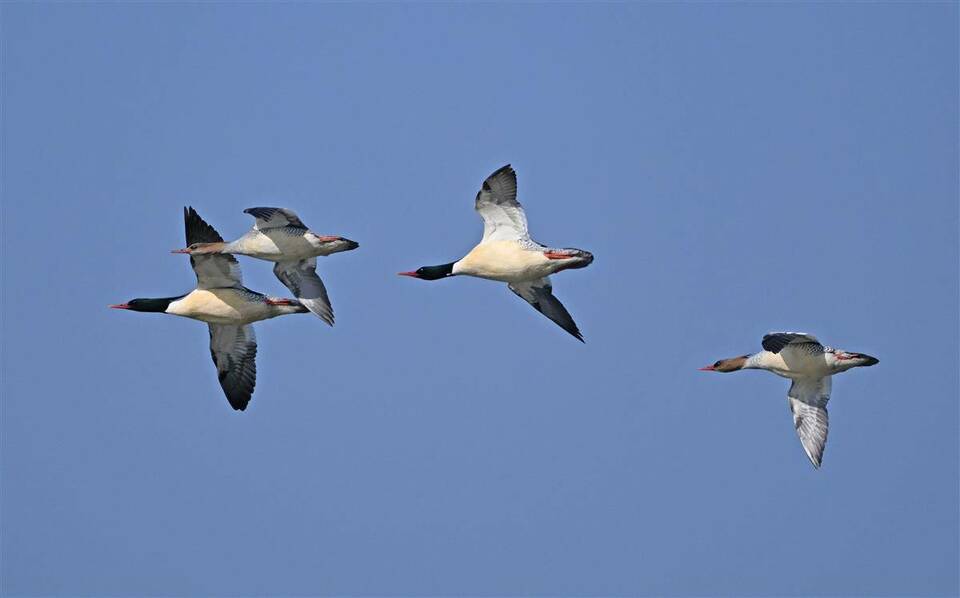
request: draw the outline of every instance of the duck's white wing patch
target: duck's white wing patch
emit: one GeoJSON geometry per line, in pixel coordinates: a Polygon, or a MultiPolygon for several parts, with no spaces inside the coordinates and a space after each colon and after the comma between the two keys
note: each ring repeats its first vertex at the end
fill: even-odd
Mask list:
{"type": "Polygon", "coordinates": [[[511,291],[526,301],[537,310],[583,343],[583,337],[572,317],[563,305],[552,293],[552,285],[548,276],[531,282],[517,283],[512,283],[508,285],[511,291]]]}
{"type": "Polygon", "coordinates": [[[781,350],[790,345],[812,345],[806,348],[811,352],[822,353],[824,348],[819,341],[812,335],[800,332],[772,332],[763,336],[762,345],[764,349],[773,353],[779,353],[781,350]]]}
{"type": "Polygon", "coordinates": [[[221,325],[209,324],[211,354],[216,367],[220,384],[231,406],[236,410],[245,410],[252,396],[256,381],[256,362],[257,345],[253,327],[249,325],[240,326],[234,325],[221,325]]]}
{"type": "Polygon", "coordinates": [[[306,260],[277,262],[273,269],[276,276],[294,295],[304,306],[331,326],[334,324],[334,316],[332,308],[325,286],[316,272],[316,258],[310,258],[306,260]]]}
{"type": "MultiPolygon", "coordinates": [[[[209,255],[191,255],[190,261],[198,280],[197,288],[204,289],[237,287],[242,286],[242,275],[238,261],[231,254],[211,254],[209,255]]],[[[184,208],[185,232],[187,246],[197,243],[206,243],[223,242],[221,235],[210,225],[203,220],[193,208],[184,208]]]]}
{"type": "Polygon", "coordinates": [[[228,254],[219,254],[217,255],[203,255],[191,256],[191,264],[198,279],[197,288],[202,289],[227,288],[242,286],[242,276],[239,264],[233,256],[228,254]]]}
{"type": "Polygon", "coordinates": [[[814,467],[819,468],[821,464],[828,433],[828,417],[827,404],[831,395],[832,379],[829,375],[822,378],[802,378],[794,380],[788,393],[788,400],[797,433],[807,455],[814,467]]]}
{"type": "Polygon", "coordinates": [[[516,199],[517,191],[516,173],[509,164],[490,175],[484,182],[476,197],[475,208],[484,222],[484,234],[481,242],[509,240],[523,240],[529,237],[526,217],[523,208],[516,199]]]}
{"type": "Polygon", "coordinates": [[[271,207],[255,207],[246,209],[243,212],[249,214],[256,218],[254,229],[261,230],[272,228],[284,227],[307,228],[294,212],[288,209],[271,207]]]}

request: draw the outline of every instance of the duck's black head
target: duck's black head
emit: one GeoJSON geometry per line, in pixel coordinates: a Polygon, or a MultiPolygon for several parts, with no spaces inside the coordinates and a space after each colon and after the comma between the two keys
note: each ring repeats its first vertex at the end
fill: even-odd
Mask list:
{"type": "Polygon", "coordinates": [[[122,309],[143,312],[165,312],[170,303],[182,297],[160,298],[139,298],[130,300],[126,303],[120,304],[110,305],[109,308],[122,309]]]}
{"type": "Polygon", "coordinates": [[[425,280],[436,280],[453,275],[452,271],[454,263],[440,265],[419,267],[416,271],[398,273],[399,275],[412,277],[425,280]]]}

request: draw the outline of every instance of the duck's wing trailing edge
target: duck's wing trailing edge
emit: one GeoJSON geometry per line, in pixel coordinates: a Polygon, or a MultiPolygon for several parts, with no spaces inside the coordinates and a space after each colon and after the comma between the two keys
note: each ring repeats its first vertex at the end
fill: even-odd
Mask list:
{"type": "Polygon", "coordinates": [[[316,272],[316,257],[306,259],[277,262],[273,270],[278,279],[285,285],[304,306],[328,324],[334,326],[334,316],[331,304],[324,284],[316,272]]]}
{"type": "Polygon", "coordinates": [[[829,420],[827,406],[831,394],[832,380],[830,376],[819,378],[812,377],[795,379],[788,392],[788,401],[793,417],[795,428],[802,445],[808,457],[815,468],[820,468],[827,438],[829,420]]]}
{"type": "Polygon", "coordinates": [[[524,240],[529,238],[526,215],[522,206],[517,200],[517,180],[515,172],[509,164],[495,171],[483,182],[481,190],[477,194],[474,207],[484,221],[484,231],[481,243],[491,241],[524,240]]]}
{"type": "Polygon", "coordinates": [[[236,410],[245,410],[252,396],[256,382],[256,368],[255,357],[258,350],[253,325],[227,325],[209,324],[211,356],[217,369],[219,382],[230,405],[236,410]]]}
{"type": "Polygon", "coordinates": [[[512,283],[508,285],[511,291],[526,301],[534,308],[583,343],[583,337],[572,317],[563,305],[552,293],[552,285],[548,276],[534,281],[521,283],[512,283]]]}

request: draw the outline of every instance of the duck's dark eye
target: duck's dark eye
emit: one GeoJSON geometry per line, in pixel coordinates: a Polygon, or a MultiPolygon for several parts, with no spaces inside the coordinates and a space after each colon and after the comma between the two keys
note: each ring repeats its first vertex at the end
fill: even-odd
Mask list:
{"type": "Polygon", "coordinates": [[[719,367],[721,365],[721,361],[717,361],[714,365],[713,367],[719,367]]]}

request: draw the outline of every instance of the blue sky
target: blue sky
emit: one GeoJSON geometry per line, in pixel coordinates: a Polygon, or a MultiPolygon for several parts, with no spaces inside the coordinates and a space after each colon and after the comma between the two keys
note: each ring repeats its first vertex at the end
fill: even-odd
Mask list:
{"type": "MultiPolygon", "coordinates": [[[[0,588],[5,595],[956,595],[958,567],[958,4],[929,3],[527,4],[291,4],[8,3],[2,4],[2,415],[0,513],[0,588]],[[320,260],[338,319],[333,330],[311,316],[291,316],[261,323],[258,388],[246,413],[231,411],[217,385],[203,324],[179,318],[107,310],[107,303],[187,292],[195,282],[185,258],[168,253],[183,244],[181,208],[191,204],[227,238],[250,226],[244,207],[290,206],[316,231],[359,240],[360,250],[320,260]],[[426,283],[394,276],[395,272],[458,259],[482,234],[472,199],[486,174],[512,162],[535,239],[594,252],[594,265],[554,277],[555,290],[587,337],[582,346],[499,284],[465,278],[426,283]],[[835,378],[825,467],[813,471],[794,433],[783,380],[761,372],[709,376],[695,369],[714,360],[757,350],[765,331],[800,329],[829,344],[878,356],[881,364],[835,378]]],[[[248,287],[272,294],[285,293],[266,263],[241,259],[248,287]]]]}

